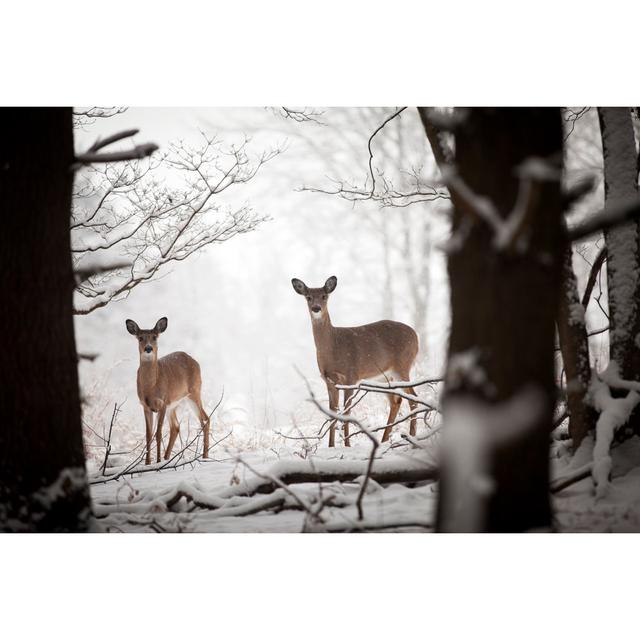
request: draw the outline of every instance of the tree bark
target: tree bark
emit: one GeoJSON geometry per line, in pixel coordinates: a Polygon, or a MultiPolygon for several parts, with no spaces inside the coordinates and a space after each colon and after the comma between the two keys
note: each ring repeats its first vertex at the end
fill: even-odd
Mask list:
{"type": "MultiPolygon", "coordinates": [[[[636,380],[640,371],[640,345],[636,344],[636,338],[640,332],[640,223],[633,221],[604,232],[607,254],[607,282],[610,323],[610,360],[618,364],[620,376],[625,379],[636,380]]],[[[630,108],[598,108],[601,131],[604,162],[605,208],[614,207],[637,197],[638,192],[636,166],[637,160],[633,127],[630,108]]]]}
{"type": "MultiPolygon", "coordinates": [[[[443,401],[444,439],[451,424],[447,419],[458,406],[475,406],[487,415],[500,411],[527,389],[533,389],[539,400],[530,412],[524,409],[532,423],[492,441],[484,478],[454,478],[460,469],[453,458],[465,455],[465,440],[458,440],[443,448],[437,527],[439,531],[461,531],[467,527],[459,506],[475,496],[484,504],[481,518],[474,524],[473,531],[521,531],[552,526],[548,489],[548,452],[555,400],[554,365],[554,343],[562,264],[562,201],[560,181],[541,182],[538,198],[528,217],[528,246],[524,252],[496,251],[490,226],[479,222],[472,225],[461,247],[448,255],[452,315],[446,387],[443,401]]],[[[458,174],[475,193],[491,200],[503,218],[512,210],[518,191],[517,166],[530,157],[553,159],[558,166],[562,155],[562,131],[560,110],[555,108],[498,109],[474,108],[456,130],[455,161],[458,174]]],[[[463,427],[472,439],[477,438],[491,420],[468,421],[463,427]]],[[[470,212],[454,197],[453,234],[470,212]]]]}
{"type": "Polygon", "coordinates": [[[83,448],[72,303],[74,282],[71,259],[69,229],[73,175],[70,168],[73,163],[72,113],[70,108],[8,108],[0,110],[0,200],[3,210],[2,233],[0,237],[0,298],[4,303],[1,325],[4,340],[0,355],[0,385],[3,397],[0,407],[0,529],[7,531],[81,531],[87,528],[90,506],[83,448]]]}
{"type": "Polygon", "coordinates": [[[557,326],[561,351],[566,374],[567,406],[569,417],[569,432],[574,450],[578,448],[583,439],[589,431],[595,428],[596,412],[586,401],[591,374],[588,340],[584,318],[585,309],[579,298],[575,274],[573,269],[571,244],[567,242],[563,251],[562,278],[562,289],[559,302],[557,326]]]}

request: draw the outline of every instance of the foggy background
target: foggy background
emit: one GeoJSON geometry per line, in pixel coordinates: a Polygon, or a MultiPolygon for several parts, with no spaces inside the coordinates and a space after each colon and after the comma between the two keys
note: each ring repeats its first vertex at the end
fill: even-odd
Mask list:
{"type": "MultiPolygon", "coordinates": [[[[334,326],[355,326],[385,318],[405,322],[417,330],[421,346],[412,377],[442,374],[449,323],[448,288],[443,244],[449,236],[446,198],[392,208],[370,200],[351,202],[337,196],[303,190],[308,187],[335,191],[340,179],[342,187],[370,188],[368,139],[396,108],[331,108],[314,110],[312,121],[296,122],[275,108],[131,108],[124,113],[76,129],[76,148],[85,149],[98,138],[126,128],[141,128],[135,142],[156,142],[162,150],[177,139],[197,145],[203,132],[238,145],[248,136],[250,156],[277,148],[281,151],[248,182],[214,197],[235,206],[250,204],[258,215],[270,217],[254,231],[205,248],[187,260],[166,265],[155,281],[141,284],[126,297],[88,315],[75,317],[78,351],[101,354],[94,362],[80,361],[80,377],[85,400],[84,423],[99,431],[108,423],[114,403],[124,403],[118,428],[143,436],[142,411],[136,395],[137,344],[125,330],[124,319],[131,318],[143,328],[151,328],[160,317],[167,316],[170,325],[159,341],[159,356],[181,349],[195,357],[202,367],[204,404],[209,412],[225,390],[223,400],[214,417],[215,428],[282,429],[296,425],[322,423],[322,416],[309,403],[303,375],[324,401],[327,392],[317,369],[315,350],[306,303],[291,287],[290,279],[297,276],[311,286],[321,286],[329,275],[336,275],[339,283],[328,304],[334,326]]],[[[381,130],[372,142],[374,175],[401,191],[410,191],[418,175],[423,184],[438,185],[433,159],[416,110],[408,109],[381,130]]],[[[566,133],[566,182],[571,183],[601,170],[602,156],[596,110],[566,110],[564,114],[566,133]]],[[[582,292],[599,240],[576,246],[574,266],[582,292]]],[[[578,207],[570,222],[602,207],[603,190],[601,183],[578,207]]],[[[607,333],[591,336],[594,365],[606,366],[607,333]]],[[[607,325],[608,320],[599,304],[590,304],[586,315],[591,332],[607,325]]],[[[386,410],[383,398],[369,398],[357,408],[359,415],[386,410]]],[[[600,278],[594,298],[606,306],[606,278],[600,278]]],[[[166,181],[177,181],[176,172],[166,169],[166,181]]]]}
{"type": "MultiPolygon", "coordinates": [[[[203,131],[231,142],[251,138],[249,149],[257,155],[274,147],[283,150],[250,181],[222,195],[237,206],[248,202],[259,214],[271,217],[254,231],[203,249],[198,255],[165,267],[156,281],[138,285],[125,300],[114,301],[88,315],[75,317],[78,351],[100,353],[96,361],[80,363],[81,386],[86,399],[85,418],[95,428],[109,419],[114,402],[124,403],[118,423],[143,433],[142,411],[136,395],[137,343],[125,330],[125,318],[134,319],[141,328],[151,328],[161,316],[168,316],[168,328],[159,341],[159,356],[182,349],[196,358],[202,367],[204,404],[209,412],[224,391],[224,399],[214,419],[214,436],[218,425],[258,428],[285,428],[295,423],[323,422],[319,413],[306,401],[308,393],[296,366],[325,400],[327,392],[318,372],[310,321],[305,301],[293,291],[290,281],[295,275],[311,286],[321,286],[329,275],[336,275],[339,283],[328,304],[333,324],[339,326],[359,325],[386,318],[406,322],[417,330],[422,344],[413,376],[442,373],[449,320],[444,253],[436,247],[448,237],[447,199],[392,209],[370,201],[352,203],[335,196],[301,190],[302,186],[336,189],[331,177],[363,185],[368,175],[368,138],[395,108],[333,108],[318,110],[317,122],[295,122],[273,108],[132,108],[117,117],[100,120],[76,130],[76,148],[85,149],[99,137],[128,128],[140,128],[136,142],[156,142],[162,150],[172,140],[197,143],[203,131]],[[425,308],[417,327],[415,305],[416,281],[425,308]]],[[[415,174],[427,178],[435,175],[434,164],[417,113],[408,108],[373,140],[374,170],[400,186],[411,184],[415,174]]]]}

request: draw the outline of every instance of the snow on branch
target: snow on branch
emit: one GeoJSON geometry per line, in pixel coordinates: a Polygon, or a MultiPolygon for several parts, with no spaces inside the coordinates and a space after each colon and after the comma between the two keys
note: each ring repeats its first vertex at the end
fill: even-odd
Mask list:
{"type": "Polygon", "coordinates": [[[76,288],[75,314],[87,314],[115,299],[126,297],[138,285],[157,277],[161,268],[170,263],[183,261],[206,246],[227,241],[234,237],[251,231],[268,218],[256,214],[248,204],[234,206],[225,194],[252,180],[263,166],[280,153],[280,148],[250,155],[248,139],[236,144],[226,145],[221,141],[202,133],[201,143],[192,147],[182,142],[172,143],[163,155],[144,159],[91,167],[77,178],[71,225],[72,250],[75,270],[89,273],[96,262],[109,265],[118,264],[119,268],[104,269],[83,280],[76,288]]]}
{"type": "Polygon", "coordinates": [[[593,405],[600,413],[596,426],[596,438],[593,453],[593,466],[591,471],[596,489],[596,497],[603,497],[608,489],[612,463],[610,455],[610,450],[613,439],[618,429],[628,422],[632,412],[640,402],[640,382],[620,380],[616,363],[611,361],[606,371],[600,375],[600,380],[594,378],[591,383],[589,392],[593,405]],[[617,388],[632,389],[625,398],[613,398],[610,390],[611,387],[617,388]]]}

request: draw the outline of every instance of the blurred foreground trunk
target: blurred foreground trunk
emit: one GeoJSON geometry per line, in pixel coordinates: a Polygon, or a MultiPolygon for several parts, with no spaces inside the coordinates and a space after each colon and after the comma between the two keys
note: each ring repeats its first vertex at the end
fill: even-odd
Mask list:
{"type": "Polygon", "coordinates": [[[503,221],[514,209],[521,184],[517,173],[523,162],[535,157],[545,161],[529,167],[528,175],[534,186],[526,199],[524,221],[513,245],[497,247],[495,224],[488,224],[482,214],[471,210],[484,207],[482,199],[454,197],[453,232],[458,241],[451,245],[448,263],[450,281],[452,318],[445,395],[443,401],[444,429],[437,527],[439,531],[521,531],[551,527],[551,513],[548,490],[549,439],[555,402],[554,361],[555,330],[562,269],[562,207],[559,171],[553,172],[550,165],[560,168],[562,153],[562,128],[559,108],[470,109],[455,131],[455,165],[458,175],[475,194],[490,200],[503,221]]]}
{"type": "Polygon", "coordinates": [[[3,345],[0,351],[0,385],[3,399],[0,405],[0,531],[81,531],[87,529],[90,507],[83,448],[72,305],[74,282],[71,259],[69,229],[72,187],[73,141],[71,108],[5,108],[0,111],[0,199],[3,215],[0,245],[0,291],[3,345]]]}

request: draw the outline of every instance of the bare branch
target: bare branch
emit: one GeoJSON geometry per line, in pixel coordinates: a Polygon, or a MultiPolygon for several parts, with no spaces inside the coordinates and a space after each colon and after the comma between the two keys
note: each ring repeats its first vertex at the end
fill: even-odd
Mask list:
{"type": "Polygon", "coordinates": [[[137,145],[132,148],[133,149],[109,153],[98,153],[88,152],[76,156],[74,165],[71,168],[76,171],[80,166],[96,163],[101,163],[116,162],[128,160],[140,159],[149,156],[159,148],[155,143],[144,143],[146,144],[137,145]]]}
{"type": "Polygon", "coordinates": [[[588,217],[585,221],[574,226],[568,229],[568,236],[571,241],[575,241],[582,240],[590,235],[610,229],[629,221],[637,219],[640,215],[640,200],[635,198],[625,202],[611,206],[605,208],[599,212],[588,217]]]}
{"type": "Polygon", "coordinates": [[[587,307],[599,273],[607,257],[607,249],[604,245],[599,252],[591,268],[588,280],[581,302],[585,310],[587,307]]]}
{"type": "MultiPolygon", "coordinates": [[[[247,204],[235,209],[225,197],[224,203],[218,198],[223,192],[252,180],[262,166],[280,153],[279,149],[271,150],[253,158],[248,155],[247,140],[238,145],[224,146],[220,141],[203,133],[201,146],[192,147],[180,142],[172,143],[165,154],[155,158],[90,168],[78,181],[71,228],[75,270],[87,275],[78,285],[75,313],[82,315],[104,306],[112,300],[127,297],[136,286],[158,277],[160,269],[169,263],[182,261],[208,245],[224,242],[238,235],[251,231],[268,218],[256,215],[247,204]],[[91,274],[93,263],[113,265],[116,254],[119,268],[107,269],[91,274]],[[166,168],[173,171],[178,180],[166,180],[166,168]],[[91,260],[91,254],[99,254],[100,260],[91,260]]],[[[128,131],[116,136],[121,138],[133,132],[128,131]]]]}
{"type": "Polygon", "coordinates": [[[308,107],[298,108],[282,107],[273,110],[285,119],[290,119],[298,123],[307,123],[311,122],[317,124],[323,125],[327,124],[318,119],[324,114],[324,111],[308,107]]]}

